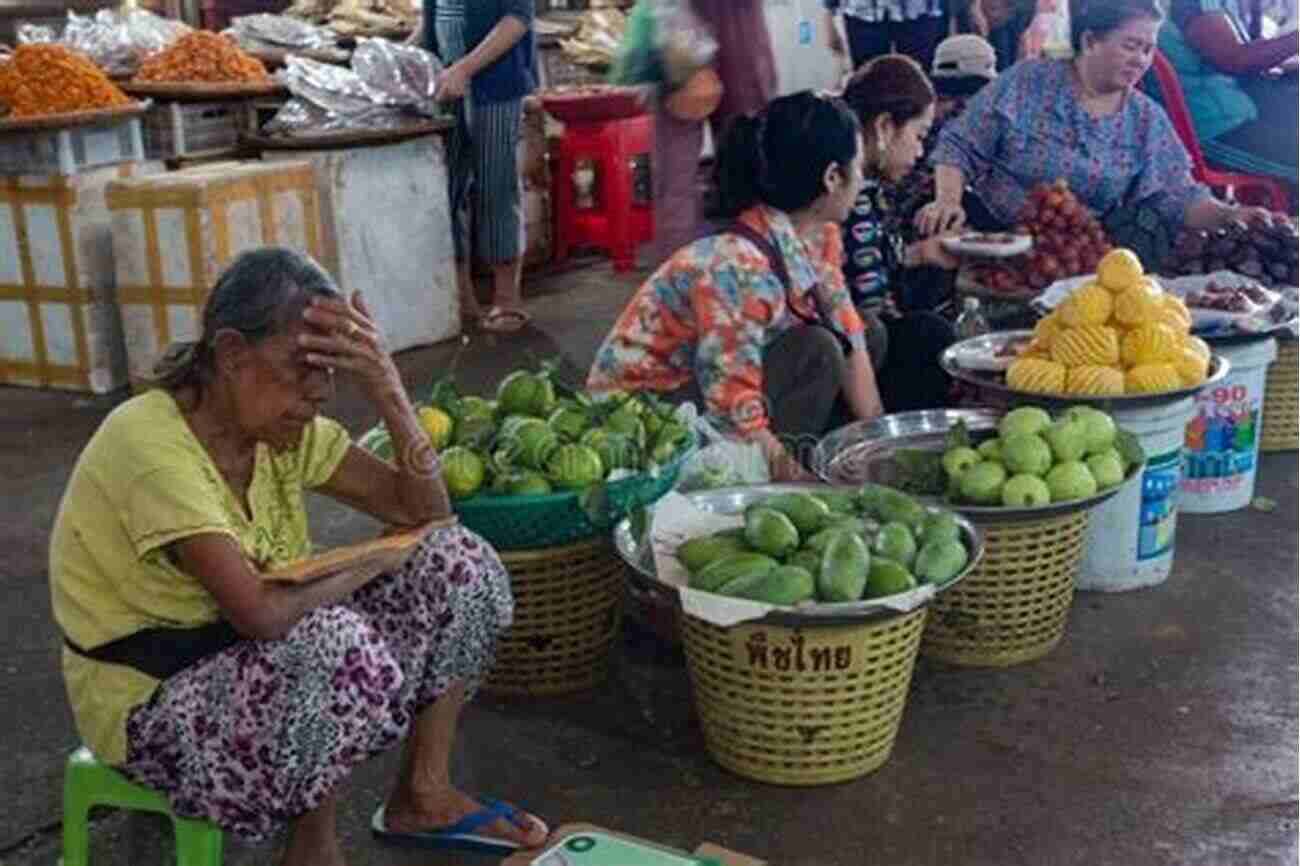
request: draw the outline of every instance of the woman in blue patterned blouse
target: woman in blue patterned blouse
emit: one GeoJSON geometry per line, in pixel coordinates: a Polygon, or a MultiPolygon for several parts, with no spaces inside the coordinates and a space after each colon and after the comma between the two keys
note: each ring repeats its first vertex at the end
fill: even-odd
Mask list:
{"type": "Polygon", "coordinates": [[[930,161],[936,168],[936,199],[917,214],[917,227],[926,235],[961,227],[967,219],[962,196],[968,183],[977,201],[991,219],[973,219],[982,228],[1014,225],[1032,186],[1062,178],[1094,215],[1102,216],[1121,204],[1141,203],[1156,210],[1168,224],[1213,229],[1236,219],[1269,221],[1266,210],[1234,207],[1214,199],[1208,188],[1192,180],[1190,159],[1162,109],[1135,87],[1149,68],[1164,13],[1156,0],[1075,0],[1070,8],[1074,57],[1067,60],[1030,60],[1016,65],[978,93],[962,116],[945,126],[930,161]]]}

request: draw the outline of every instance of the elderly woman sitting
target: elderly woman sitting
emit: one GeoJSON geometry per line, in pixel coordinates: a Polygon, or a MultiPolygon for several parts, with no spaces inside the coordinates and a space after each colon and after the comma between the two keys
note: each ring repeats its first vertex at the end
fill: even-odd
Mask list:
{"type": "Polygon", "coordinates": [[[988,210],[988,215],[971,221],[982,229],[1014,225],[1032,186],[1064,178],[1073,192],[1094,214],[1103,215],[1120,205],[1149,205],[1167,224],[1212,229],[1235,219],[1269,220],[1266,211],[1239,208],[1214,200],[1209,189],[1191,179],[1191,161],[1162,109],[1135,87],[1150,66],[1164,12],[1155,0],[1085,0],[1071,4],[1074,58],[1066,60],[1028,60],[1016,65],[978,93],[961,116],[944,127],[930,162],[936,167],[936,199],[917,214],[917,226],[928,235],[959,227],[967,220],[962,194],[969,183],[976,201],[964,201],[988,210]]]}
{"type": "Polygon", "coordinates": [[[373,830],[385,839],[437,846],[482,846],[502,852],[544,841],[541,821],[497,801],[477,801],[452,787],[447,770],[458,713],[491,664],[497,636],[513,616],[507,576],[494,552],[472,533],[455,527],[430,532],[402,568],[371,580],[347,571],[302,586],[267,582],[258,573],[306,555],[309,549],[303,491],[313,488],[393,526],[419,526],[451,513],[437,460],[359,295],[347,301],[315,262],[289,250],[266,249],[243,254],[222,274],[206,302],[200,341],[170,351],[159,364],[157,388],[127,401],[108,416],[80,456],[62,501],[50,545],[53,612],[64,637],[63,671],[78,731],[99,758],[167,796],[176,814],[206,819],[253,841],[293,822],[283,864],[342,865],[334,827],[338,787],[358,764],[406,740],[406,762],[393,791],[375,814],[373,830]],[[353,378],[393,434],[396,466],[352,445],[345,430],[318,410],[333,395],[335,373],[353,378]]]}

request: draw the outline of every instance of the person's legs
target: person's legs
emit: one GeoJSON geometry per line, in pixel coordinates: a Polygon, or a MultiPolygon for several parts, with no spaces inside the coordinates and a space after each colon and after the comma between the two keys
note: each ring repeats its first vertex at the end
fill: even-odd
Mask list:
{"type": "Polygon", "coordinates": [[[951,380],[938,364],[938,357],[955,339],[954,327],[939,315],[925,311],[905,314],[902,319],[887,321],[891,350],[885,366],[877,378],[886,412],[895,412],[944,407],[948,400],[951,380]]]}
{"type": "Polygon", "coordinates": [[[784,333],[766,348],[763,363],[763,390],[772,433],[785,442],[788,449],[806,464],[812,449],[832,426],[836,403],[841,395],[846,374],[846,362],[840,344],[828,329],[818,326],[799,326],[784,333]]]}
{"type": "Polygon", "coordinates": [[[670,115],[659,101],[656,107],[654,145],[651,169],[653,189],[654,236],[651,248],[650,268],[655,269],[682,247],[694,241],[703,230],[703,208],[698,186],[698,178],[703,141],[703,123],[698,121],[683,121],[670,115]]]}
{"type": "Polygon", "coordinates": [[[478,185],[475,207],[474,233],[477,253],[490,264],[493,275],[493,308],[484,319],[483,326],[490,330],[508,332],[518,330],[528,322],[523,309],[520,283],[524,242],[524,220],[522,210],[522,191],[517,164],[517,154],[522,122],[522,100],[474,105],[471,123],[474,140],[474,175],[478,185]]]}
{"type": "Polygon", "coordinates": [[[298,818],[292,823],[281,866],[346,866],[339,843],[336,830],[337,810],[337,793],[331,792],[317,808],[298,818]]]}
{"type": "Polygon", "coordinates": [[[867,22],[850,14],[843,17],[851,61],[855,70],[867,61],[890,51],[891,37],[889,24],[867,22]]]}

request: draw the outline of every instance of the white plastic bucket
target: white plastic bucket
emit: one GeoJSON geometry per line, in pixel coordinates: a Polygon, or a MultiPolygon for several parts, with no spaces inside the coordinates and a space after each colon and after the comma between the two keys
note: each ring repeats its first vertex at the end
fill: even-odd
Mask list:
{"type": "Polygon", "coordinates": [[[1253,499],[1259,450],[1259,439],[1267,369],[1277,356],[1277,343],[1272,337],[1232,346],[1216,346],[1215,351],[1231,363],[1231,370],[1217,386],[1203,390],[1196,398],[1196,408],[1186,429],[1184,474],[1181,484],[1180,508],[1187,513],[1222,513],[1246,507],[1253,499]]]}
{"type": "Polygon", "coordinates": [[[1166,580],[1172,567],[1185,428],[1194,411],[1195,401],[1189,397],[1168,404],[1112,412],[1116,425],[1137,435],[1149,459],[1142,473],[1125,484],[1116,495],[1092,512],[1076,586],[1081,590],[1118,592],[1156,585],[1166,580]]]}

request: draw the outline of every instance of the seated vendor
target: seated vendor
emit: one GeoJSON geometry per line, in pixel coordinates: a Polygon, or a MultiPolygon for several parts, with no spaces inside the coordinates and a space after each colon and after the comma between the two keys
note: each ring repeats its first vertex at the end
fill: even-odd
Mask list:
{"type": "Polygon", "coordinates": [[[962,226],[968,219],[978,229],[995,230],[1014,226],[1032,187],[1062,178],[1093,215],[1103,216],[1122,203],[1132,208],[1141,203],[1169,225],[1213,229],[1240,218],[1269,220],[1266,211],[1232,206],[1216,200],[1208,188],[1192,180],[1190,159],[1162,109],[1135,87],[1149,68],[1163,14],[1156,0],[1087,0],[1072,7],[1073,58],[1024,60],[981,89],[961,116],[944,127],[930,162],[936,167],[936,199],[917,214],[917,226],[926,236],[962,226]],[[968,184],[973,195],[962,198],[968,184]]]}
{"type": "Polygon", "coordinates": [[[417,527],[452,514],[438,461],[360,295],[346,301],[324,270],[300,253],[273,248],[243,253],[224,271],[207,298],[199,341],[172,347],[158,364],[156,387],[121,404],[103,422],[78,458],[61,503],[49,546],[53,614],[64,639],[63,673],[79,736],[100,760],[166,797],[175,815],[210,821],[247,840],[264,840],[287,823],[292,826],[281,863],[287,866],[343,866],[335,827],[339,787],[359,764],[406,741],[405,762],[391,794],[374,816],[371,829],[382,838],[406,844],[463,848],[468,833],[501,854],[545,840],[541,821],[501,802],[474,799],[451,785],[448,767],[457,718],[492,663],[498,635],[511,623],[513,604],[506,571],[487,543],[455,524],[430,531],[402,567],[370,580],[353,569],[302,584],[266,581],[261,573],[309,554],[305,490],[314,489],[394,527],[417,527]],[[318,413],[333,394],[335,375],[349,378],[393,434],[395,466],[357,447],[340,425],[318,413]]]}
{"type": "Polygon", "coordinates": [[[843,227],[844,273],[848,290],[865,323],[869,347],[886,411],[901,411],[944,406],[950,383],[938,363],[938,356],[955,338],[951,324],[933,310],[952,289],[947,273],[958,265],[934,237],[907,243],[890,218],[890,184],[899,182],[916,164],[935,114],[935,92],[921,67],[908,57],[892,54],[870,61],[853,74],[843,96],[863,124],[865,182],[843,227]]]}
{"type": "Polygon", "coordinates": [[[1300,36],[1295,30],[1272,38],[1252,38],[1244,10],[1249,5],[1242,0],[1172,0],[1169,19],[1160,31],[1159,46],[1177,73],[1205,160],[1221,169],[1274,176],[1290,187],[1292,205],[1296,202],[1298,131],[1298,90],[1294,64],[1287,75],[1276,68],[1300,53],[1300,36]]]}
{"type": "Polygon", "coordinates": [[[823,435],[839,423],[876,416],[882,411],[865,345],[862,322],[844,286],[839,229],[860,189],[863,161],[860,128],[851,111],[838,100],[804,92],[775,99],[761,112],[734,120],[719,150],[716,169],[722,212],[734,222],[730,228],[681,248],[638,289],[597,352],[587,383],[590,391],[656,391],[678,401],[693,400],[727,433],[757,442],[767,456],[774,479],[798,480],[810,477],[795,450],[823,435]]]}

